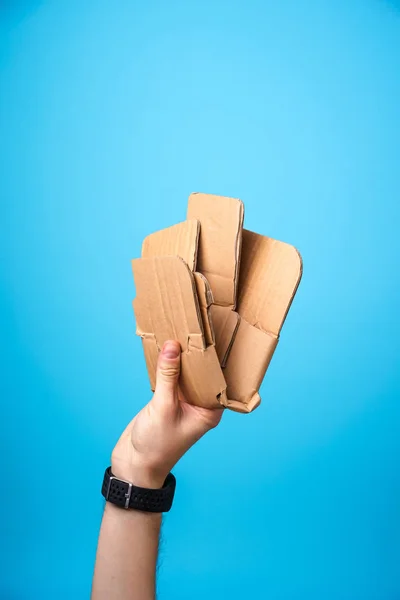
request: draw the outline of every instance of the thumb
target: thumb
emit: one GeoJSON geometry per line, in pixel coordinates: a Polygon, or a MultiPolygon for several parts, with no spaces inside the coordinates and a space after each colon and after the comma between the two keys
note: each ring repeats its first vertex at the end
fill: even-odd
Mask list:
{"type": "Polygon", "coordinates": [[[179,342],[175,341],[166,341],[159,355],[157,364],[156,383],[156,388],[155,392],[157,395],[174,394],[177,388],[180,371],[180,362],[181,348],[179,342]]]}

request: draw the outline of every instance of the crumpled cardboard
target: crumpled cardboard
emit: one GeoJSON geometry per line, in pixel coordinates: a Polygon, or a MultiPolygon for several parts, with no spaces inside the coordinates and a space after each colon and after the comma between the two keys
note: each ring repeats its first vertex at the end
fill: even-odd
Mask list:
{"type": "Polygon", "coordinates": [[[137,294],[134,303],[138,334],[142,339],[151,385],[154,391],[157,356],[163,342],[169,339],[178,339],[182,348],[181,388],[189,402],[210,408],[227,407],[238,412],[252,412],[260,403],[259,389],[279,339],[280,332],[302,275],[302,261],[295,247],[243,229],[244,206],[240,200],[204,194],[192,194],[189,199],[188,220],[148,236],[143,242],[142,258],[132,261],[137,294]]]}

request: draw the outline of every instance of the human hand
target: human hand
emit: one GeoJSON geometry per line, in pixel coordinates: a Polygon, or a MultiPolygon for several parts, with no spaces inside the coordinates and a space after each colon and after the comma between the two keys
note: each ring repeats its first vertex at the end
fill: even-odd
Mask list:
{"type": "Polygon", "coordinates": [[[208,431],[219,423],[223,409],[207,409],[188,404],[179,389],[180,359],[180,344],[175,341],[166,341],[158,358],[156,389],[152,399],[132,420],[121,436],[112,453],[112,472],[117,477],[131,482],[137,486],[149,488],[161,488],[168,474],[176,463],[190,447],[208,431]]]}

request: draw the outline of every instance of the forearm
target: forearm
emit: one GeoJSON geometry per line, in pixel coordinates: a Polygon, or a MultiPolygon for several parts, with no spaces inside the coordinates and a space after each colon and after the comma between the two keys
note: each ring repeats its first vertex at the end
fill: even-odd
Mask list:
{"type": "Polygon", "coordinates": [[[155,600],[155,577],[161,519],[161,514],[122,509],[107,502],[104,512],[99,539],[92,593],[92,600],[155,600]]]}
{"type": "MultiPolygon", "coordinates": [[[[112,472],[118,480],[148,490],[160,490],[167,481],[168,474],[183,454],[203,435],[220,421],[222,411],[210,410],[187,404],[178,387],[180,364],[180,347],[178,342],[168,341],[163,347],[158,359],[157,384],[153,398],[134,418],[122,434],[112,453],[112,472]]],[[[104,513],[98,545],[92,595],[92,600],[155,600],[155,576],[161,519],[161,514],[121,508],[114,506],[110,497],[104,513]]],[[[173,484],[167,484],[166,504],[156,504],[160,510],[169,510],[171,504],[168,500],[168,492],[172,503],[175,481],[173,477],[173,484]]]]}

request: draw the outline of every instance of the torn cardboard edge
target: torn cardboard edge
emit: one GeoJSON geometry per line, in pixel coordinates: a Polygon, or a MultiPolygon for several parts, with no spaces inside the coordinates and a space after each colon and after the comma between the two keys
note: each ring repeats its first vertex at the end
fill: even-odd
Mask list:
{"type": "Polygon", "coordinates": [[[177,256],[181,257],[193,273],[196,269],[199,237],[200,231],[200,222],[195,219],[190,219],[155,232],[147,236],[144,240],[142,246],[142,257],[145,258],[157,256],[177,256]]]}

